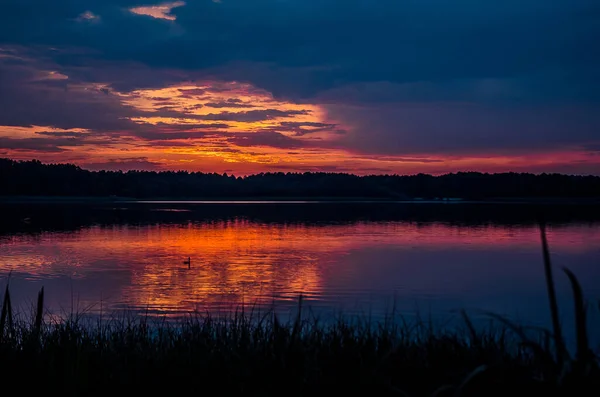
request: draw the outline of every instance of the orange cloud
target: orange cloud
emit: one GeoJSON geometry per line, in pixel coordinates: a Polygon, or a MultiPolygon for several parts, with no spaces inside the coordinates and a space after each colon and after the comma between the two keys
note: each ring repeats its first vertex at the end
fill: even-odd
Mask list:
{"type": "Polygon", "coordinates": [[[146,6],[134,7],[128,10],[131,12],[138,15],[143,15],[150,16],[157,19],[163,19],[172,21],[176,20],[176,16],[170,14],[171,10],[175,8],[184,6],[187,4],[183,1],[174,1],[176,2],[161,3],[163,4],[152,6],[146,6]]]}
{"type": "Polygon", "coordinates": [[[64,79],[70,91],[83,96],[91,105],[109,103],[119,109],[119,120],[126,122],[121,130],[95,131],[87,129],[60,129],[47,126],[13,127],[0,125],[0,156],[56,162],[73,162],[87,168],[174,170],[181,169],[242,175],[266,171],[321,171],[352,172],[360,174],[387,173],[412,174],[421,172],[436,174],[471,170],[492,172],[511,171],[539,171],[552,170],[569,172],[574,164],[581,168],[600,170],[600,156],[595,156],[593,151],[574,147],[556,151],[509,155],[487,154],[473,154],[460,156],[420,153],[411,156],[366,154],[344,147],[345,136],[355,133],[352,126],[332,117],[325,107],[315,104],[302,104],[278,99],[268,92],[242,82],[200,81],[153,89],[142,89],[125,92],[116,91],[106,84],[70,84],[65,75],[45,72],[39,75],[45,79],[64,79]]]}

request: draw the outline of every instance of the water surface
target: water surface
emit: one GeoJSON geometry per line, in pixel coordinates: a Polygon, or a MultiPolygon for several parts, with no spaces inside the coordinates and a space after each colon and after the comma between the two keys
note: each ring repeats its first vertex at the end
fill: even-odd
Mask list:
{"type": "Polygon", "coordinates": [[[338,311],[380,318],[392,311],[412,317],[417,312],[436,318],[452,318],[458,309],[465,309],[477,317],[480,310],[494,311],[531,324],[547,325],[549,318],[537,219],[546,218],[563,319],[569,322],[572,312],[569,286],[558,268],[567,265],[579,278],[587,297],[596,303],[600,297],[600,228],[596,209],[455,204],[285,203],[153,203],[74,205],[49,204],[7,205],[1,208],[6,221],[0,227],[0,275],[5,286],[9,274],[14,301],[23,307],[32,301],[40,287],[45,286],[48,308],[55,313],[83,310],[95,313],[126,309],[173,316],[191,312],[223,313],[239,308],[241,304],[275,306],[281,310],[294,307],[300,294],[315,312],[328,316],[338,311]],[[190,257],[190,267],[183,262],[190,257]]]}

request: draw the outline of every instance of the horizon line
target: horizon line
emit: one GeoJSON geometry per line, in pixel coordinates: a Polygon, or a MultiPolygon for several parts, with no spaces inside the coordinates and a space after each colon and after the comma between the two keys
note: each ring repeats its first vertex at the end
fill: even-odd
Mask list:
{"type": "Polygon", "coordinates": [[[44,162],[38,159],[22,160],[5,157],[0,157],[0,161],[8,161],[18,163],[38,163],[45,166],[72,166],[84,171],[92,173],[106,172],[107,173],[120,173],[124,174],[131,173],[154,173],[158,174],[165,173],[175,173],[184,172],[190,174],[211,174],[230,177],[244,178],[261,175],[268,175],[281,174],[286,175],[290,174],[294,175],[311,174],[341,175],[354,176],[359,178],[384,176],[393,177],[409,177],[424,176],[436,178],[447,176],[463,174],[476,174],[492,176],[497,175],[505,175],[509,174],[522,175],[541,176],[545,175],[556,176],[579,177],[584,178],[588,177],[595,178],[600,178],[600,175],[588,174],[572,174],[553,172],[539,172],[541,173],[508,171],[500,172],[486,172],[469,170],[452,172],[437,175],[425,173],[403,174],[394,173],[368,174],[358,174],[350,172],[318,171],[319,170],[309,171],[272,171],[258,172],[237,176],[235,174],[202,171],[191,171],[183,169],[163,170],[129,169],[130,170],[92,169],[88,169],[83,166],[67,162],[44,162]]]}

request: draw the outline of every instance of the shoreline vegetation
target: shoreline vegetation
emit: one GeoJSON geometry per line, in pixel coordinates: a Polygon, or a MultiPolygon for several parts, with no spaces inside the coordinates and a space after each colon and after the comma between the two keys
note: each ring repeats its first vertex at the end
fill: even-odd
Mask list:
{"type": "Polygon", "coordinates": [[[358,175],[339,173],[311,172],[295,173],[272,172],[249,175],[243,177],[225,174],[179,171],[88,171],[72,164],[44,164],[39,161],[18,161],[0,158],[0,201],[5,202],[18,199],[26,202],[43,201],[109,201],[125,202],[135,200],[148,200],[265,201],[314,201],[435,202],[504,202],[537,203],[598,203],[600,199],[600,177],[554,174],[498,173],[463,172],[434,176],[425,174],[409,175],[358,175]]]}
{"type": "Polygon", "coordinates": [[[4,293],[0,318],[0,373],[26,395],[48,392],[74,396],[137,395],[156,395],[184,393],[257,396],[273,396],[285,393],[294,396],[325,395],[421,396],[505,396],[509,393],[525,392],[534,395],[572,396],[598,395],[600,391],[600,372],[598,356],[589,343],[586,315],[588,308],[576,276],[567,269],[562,269],[572,286],[575,324],[561,324],[554,289],[554,279],[544,225],[541,229],[542,249],[552,326],[551,330],[527,329],[492,313],[488,314],[499,326],[478,330],[463,311],[463,328],[435,329],[423,322],[414,325],[388,320],[374,324],[367,320],[353,324],[342,320],[326,325],[303,311],[301,296],[297,316],[288,322],[281,322],[274,313],[238,312],[224,319],[193,315],[176,323],[158,320],[153,322],[146,316],[115,318],[89,325],[78,315],[71,315],[64,319],[49,319],[44,308],[44,289],[40,291],[30,319],[22,321],[13,312],[9,284],[4,293]],[[575,327],[576,349],[569,351],[562,335],[563,326],[575,327]]]}
{"type": "Polygon", "coordinates": [[[124,204],[144,203],[151,204],[192,204],[196,203],[205,204],[215,203],[244,204],[262,203],[269,204],[278,204],[293,203],[297,204],[326,203],[345,203],[358,204],[362,203],[411,204],[534,204],[554,204],[563,205],[600,204],[600,198],[580,198],[546,197],[540,198],[526,197],[491,198],[480,200],[466,200],[458,198],[442,198],[426,199],[418,198],[398,200],[392,200],[384,198],[354,197],[253,197],[151,197],[144,198],[104,196],[16,196],[0,196],[0,204],[25,203],[41,203],[45,204],[56,203],[82,203],[103,204],[107,203],[124,204]]]}

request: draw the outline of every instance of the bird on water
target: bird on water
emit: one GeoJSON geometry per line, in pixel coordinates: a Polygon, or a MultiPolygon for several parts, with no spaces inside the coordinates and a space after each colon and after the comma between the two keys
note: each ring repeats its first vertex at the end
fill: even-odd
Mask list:
{"type": "Polygon", "coordinates": [[[187,264],[189,269],[190,267],[191,269],[191,259],[189,256],[188,259],[183,262],[183,264],[187,264]]]}

